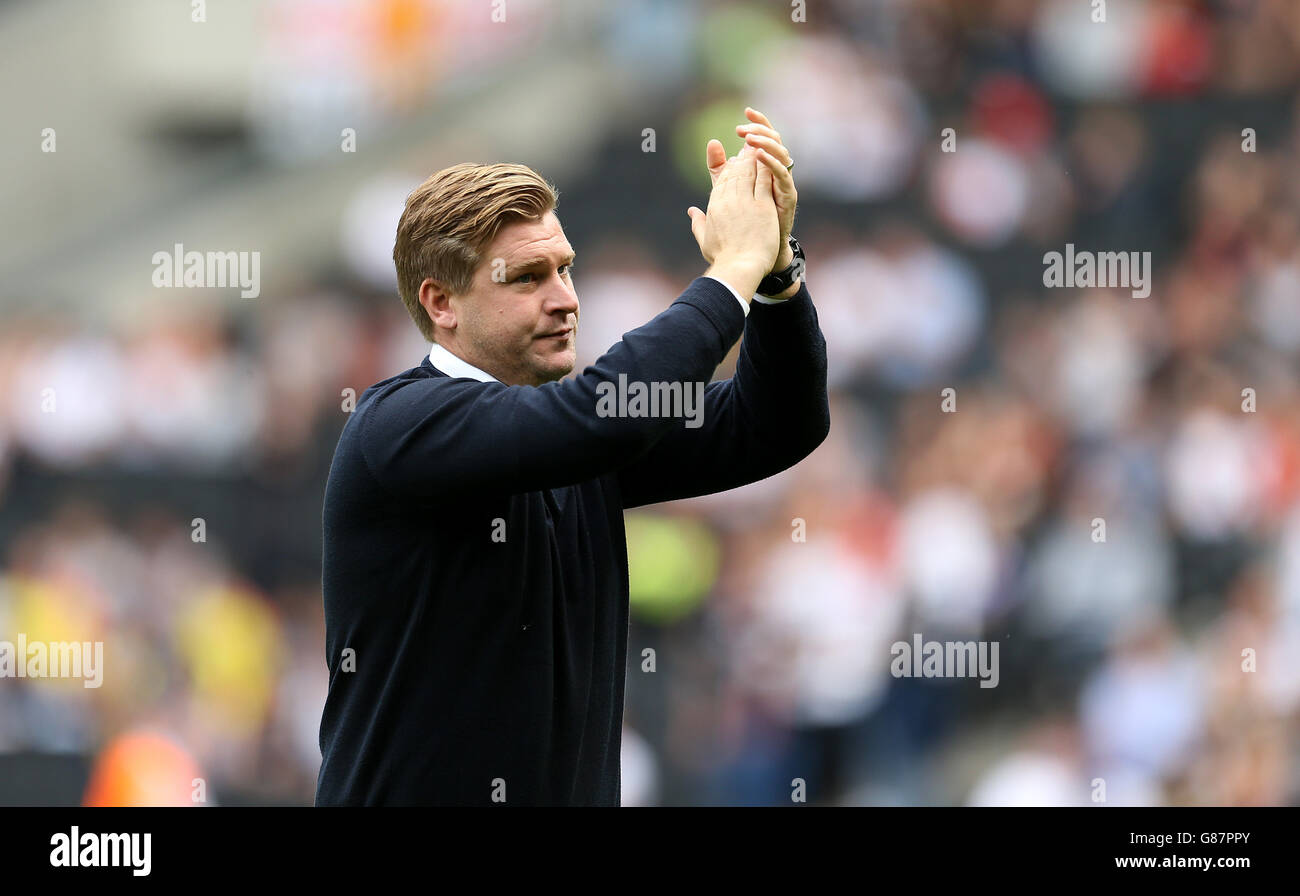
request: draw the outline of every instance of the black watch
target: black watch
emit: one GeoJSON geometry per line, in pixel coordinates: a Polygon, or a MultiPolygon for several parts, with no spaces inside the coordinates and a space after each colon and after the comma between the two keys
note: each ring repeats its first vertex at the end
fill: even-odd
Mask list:
{"type": "Polygon", "coordinates": [[[792,234],[788,238],[788,242],[793,254],[792,262],[783,270],[769,274],[760,281],[757,288],[757,293],[766,297],[774,297],[786,291],[793,285],[795,281],[804,279],[806,267],[805,252],[792,234]]]}

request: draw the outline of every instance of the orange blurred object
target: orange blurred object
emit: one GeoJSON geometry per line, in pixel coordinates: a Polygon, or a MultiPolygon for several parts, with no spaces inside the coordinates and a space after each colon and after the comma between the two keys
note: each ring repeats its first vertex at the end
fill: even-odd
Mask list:
{"type": "Polygon", "coordinates": [[[152,732],[136,731],[122,734],[110,741],[97,757],[83,799],[83,805],[88,807],[165,806],[177,807],[203,805],[206,800],[206,787],[198,763],[185,749],[167,737],[152,732]]]}

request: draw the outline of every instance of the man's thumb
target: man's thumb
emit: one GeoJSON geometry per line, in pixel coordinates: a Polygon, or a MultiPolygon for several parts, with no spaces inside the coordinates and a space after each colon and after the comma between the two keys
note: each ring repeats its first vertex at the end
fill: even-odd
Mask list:
{"type": "Polygon", "coordinates": [[[693,206],[688,208],[687,213],[691,220],[691,229],[693,234],[697,240],[702,245],[702,236],[701,232],[707,218],[706,214],[697,207],[693,206]]]}

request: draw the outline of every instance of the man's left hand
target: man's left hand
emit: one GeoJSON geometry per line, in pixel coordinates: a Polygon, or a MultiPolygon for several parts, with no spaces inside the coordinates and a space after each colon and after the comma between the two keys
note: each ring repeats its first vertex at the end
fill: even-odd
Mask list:
{"type": "MultiPolygon", "coordinates": [[[[777,208],[780,231],[780,249],[773,272],[782,270],[792,262],[793,254],[788,243],[796,212],[797,195],[791,171],[786,167],[792,164],[790,153],[781,141],[780,134],[774,129],[766,116],[752,108],[746,107],[747,124],[736,126],[737,133],[747,141],[737,157],[758,155],[773,172],[773,198],[777,208]]],[[[706,151],[707,164],[712,180],[716,180],[728,160],[721,142],[715,139],[709,141],[706,151]]]]}

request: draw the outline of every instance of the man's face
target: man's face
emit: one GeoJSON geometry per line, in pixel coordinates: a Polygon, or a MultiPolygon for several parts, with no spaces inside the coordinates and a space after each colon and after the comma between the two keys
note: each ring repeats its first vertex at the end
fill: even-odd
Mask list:
{"type": "Polygon", "coordinates": [[[503,226],[483,257],[469,294],[450,297],[457,325],[445,344],[450,351],[509,385],[538,385],[559,379],[571,372],[576,363],[576,331],[580,306],[569,273],[574,254],[553,211],[536,221],[517,221],[503,226]]]}

